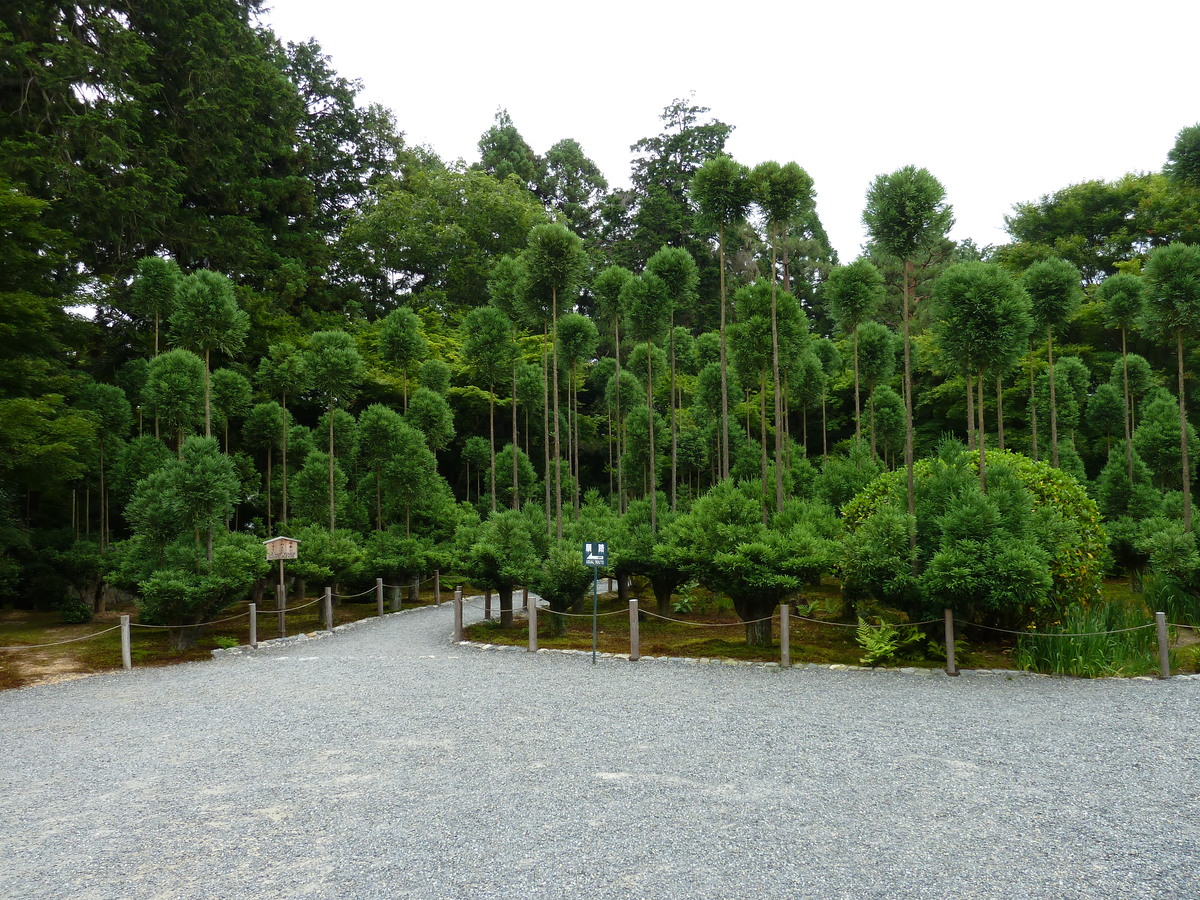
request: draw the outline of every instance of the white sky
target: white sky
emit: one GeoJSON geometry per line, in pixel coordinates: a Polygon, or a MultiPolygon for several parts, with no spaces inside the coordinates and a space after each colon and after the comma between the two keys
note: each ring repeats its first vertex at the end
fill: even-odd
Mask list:
{"type": "Polygon", "coordinates": [[[1103,0],[1014,0],[1001,4],[954,0],[853,0],[699,3],[617,0],[597,4],[542,0],[381,3],[377,0],[277,0],[264,19],[284,42],[316,38],[341,76],[363,81],[362,99],[390,107],[410,144],[427,144],[445,159],[478,160],[477,141],[503,106],[534,151],[543,153],[560,138],[576,138],[613,186],[628,185],[631,143],[662,131],[659,115],[672,99],[695,93],[694,102],[736,128],[726,150],[750,167],[765,159],[799,162],[815,180],[820,215],[843,263],[857,256],[864,237],[860,219],[866,191],[873,177],[911,163],[928,169],[943,182],[958,221],[951,235],[985,244],[1006,242],[1002,219],[1014,205],[1081,181],[1160,169],[1180,129],[1200,121],[1200,70],[1195,49],[1200,16],[1197,0],[1164,0],[1144,4],[1103,0]]]}

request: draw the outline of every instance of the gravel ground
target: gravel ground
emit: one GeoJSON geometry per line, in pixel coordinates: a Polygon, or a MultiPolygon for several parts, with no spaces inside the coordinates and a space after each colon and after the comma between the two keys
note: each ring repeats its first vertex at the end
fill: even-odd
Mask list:
{"type": "Polygon", "coordinates": [[[608,898],[1172,898],[1200,898],[1200,682],[917,675],[603,659],[594,667],[588,655],[484,651],[451,643],[451,607],[406,612],[331,636],[201,663],[124,672],[0,694],[0,898],[608,898]]]}

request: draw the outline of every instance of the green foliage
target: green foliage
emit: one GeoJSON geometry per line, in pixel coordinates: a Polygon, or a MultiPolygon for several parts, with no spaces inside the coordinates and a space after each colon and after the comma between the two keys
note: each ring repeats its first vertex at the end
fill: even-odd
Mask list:
{"type": "Polygon", "coordinates": [[[942,239],[954,222],[952,210],[945,202],[945,188],[926,169],[906,166],[891,174],[876,176],[869,189],[863,219],[872,243],[888,255],[900,260],[910,260],[922,250],[942,239]]]}
{"type": "MultiPolygon", "coordinates": [[[[1149,469],[1155,485],[1163,489],[1180,489],[1182,473],[1180,463],[1180,425],[1177,401],[1167,393],[1159,398],[1151,400],[1142,408],[1133,437],[1134,448],[1149,469]]],[[[1187,441],[1190,459],[1191,477],[1195,477],[1197,461],[1196,451],[1200,446],[1195,428],[1188,422],[1187,431],[1187,441]]]]}
{"type": "Polygon", "coordinates": [[[1036,635],[1019,638],[1014,661],[1019,668],[1033,671],[1087,677],[1136,676],[1157,672],[1157,646],[1154,628],[1143,610],[1114,603],[1074,608],[1065,612],[1061,622],[1036,635]]]}
{"type": "Polygon", "coordinates": [[[860,616],[856,633],[856,640],[865,653],[859,663],[872,667],[891,662],[910,655],[915,647],[924,641],[922,633],[915,627],[890,624],[878,619],[873,624],[860,616]]]}
{"type": "Polygon", "coordinates": [[[444,397],[448,395],[450,383],[450,368],[443,360],[436,358],[430,358],[421,363],[418,370],[418,381],[420,385],[444,397]]]}
{"type": "Polygon", "coordinates": [[[470,533],[462,563],[463,570],[474,585],[497,590],[509,590],[528,581],[537,574],[539,565],[529,521],[519,510],[501,510],[493,513],[480,525],[470,533]]]}
{"type": "Polygon", "coordinates": [[[850,264],[832,269],[827,280],[822,287],[822,296],[832,316],[843,331],[850,333],[858,326],[874,318],[883,300],[884,294],[884,280],[878,269],[869,259],[861,258],[850,264]]]}
{"type": "Polygon", "coordinates": [[[159,355],[151,361],[146,386],[146,402],[168,433],[191,431],[203,421],[205,370],[204,361],[187,349],[177,349],[159,355]]]}
{"type": "Polygon", "coordinates": [[[456,433],[452,409],[445,397],[427,388],[421,387],[411,397],[405,419],[425,436],[426,442],[431,450],[438,451],[446,448],[454,438],[456,433]]]}
{"type": "Polygon", "coordinates": [[[863,442],[853,442],[845,456],[837,454],[831,455],[825,460],[814,486],[816,495],[833,508],[840,509],[876,479],[883,470],[879,461],[871,456],[868,446],[863,442]]]}
{"type": "Polygon", "coordinates": [[[366,574],[374,576],[376,572],[362,573],[363,565],[366,555],[357,532],[347,529],[337,529],[331,533],[327,527],[316,525],[297,528],[292,535],[300,541],[297,558],[286,563],[288,571],[312,584],[323,585],[338,585],[366,574]]]}
{"type": "Polygon", "coordinates": [[[914,523],[904,512],[904,471],[882,474],[843,508],[848,533],[843,568],[847,588],[853,596],[870,595],[882,603],[924,619],[938,614],[948,605],[984,624],[1020,625],[1050,622],[1060,611],[1093,601],[1105,568],[1107,543],[1096,506],[1076,480],[1060,470],[1009,451],[990,451],[988,495],[978,489],[975,455],[949,447],[942,458],[920,460],[915,467],[917,519],[914,523]],[[909,551],[908,529],[917,529],[916,559],[909,551]]]}

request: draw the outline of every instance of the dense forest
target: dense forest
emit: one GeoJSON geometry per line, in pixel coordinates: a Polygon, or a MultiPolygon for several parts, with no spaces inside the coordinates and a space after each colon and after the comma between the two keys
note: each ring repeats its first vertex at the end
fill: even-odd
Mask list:
{"type": "Polygon", "coordinates": [[[562,609],[589,583],[578,542],[608,540],[614,574],[647,578],[663,610],[680,586],[695,580],[730,598],[747,623],[823,574],[840,578],[848,601],[917,617],[949,607],[1006,627],[1036,627],[1095,600],[1101,577],[1125,572],[1180,617],[1200,612],[1200,561],[1191,527],[1196,432],[1189,421],[1200,327],[1200,125],[1182,128],[1160,171],[1076,184],[1012,208],[1003,247],[951,241],[952,205],[934,174],[915,166],[869,177],[862,215],[870,239],[857,260],[839,260],[820,222],[816,186],[799,162],[742,164],[724,153],[732,128],[689,97],[664,107],[660,132],[633,143],[629,189],[614,189],[575,139],[536,152],[504,110],[482,126],[478,161],[448,161],[409,143],[389,110],[366,104],[315,41],[284,46],[258,21],[258,0],[157,0],[147,3],[27,3],[0,13],[0,602],[87,616],[117,590],[137,597],[143,622],[195,623],[272,588],[261,540],[278,533],[302,540],[291,589],[450,570],[496,591],[509,618],[514,585],[528,584],[562,609]]]}

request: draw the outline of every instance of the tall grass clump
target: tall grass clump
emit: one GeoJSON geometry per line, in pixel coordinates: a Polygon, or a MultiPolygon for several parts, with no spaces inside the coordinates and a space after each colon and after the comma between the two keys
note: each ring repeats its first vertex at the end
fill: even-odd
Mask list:
{"type": "Polygon", "coordinates": [[[1148,614],[1136,606],[1113,603],[1074,608],[1063,615],[1061,622],[1038,633],[1020,637],[1014,661],[1018,668],[1039,672],[1087,677],[1154,675],[1158,669],[1156,630],[1148,614]]]}

